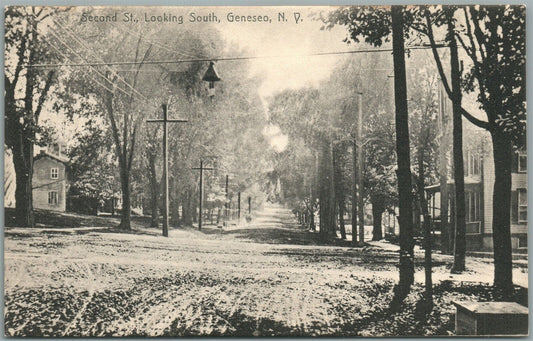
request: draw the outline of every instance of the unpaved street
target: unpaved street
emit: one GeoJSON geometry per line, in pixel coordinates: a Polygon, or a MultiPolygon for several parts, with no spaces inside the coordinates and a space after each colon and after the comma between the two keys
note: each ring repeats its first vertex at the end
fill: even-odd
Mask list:
{"type": "MultiPolygon", "coordinates": [[[[362,248],[331,245],[318,245],[317,236],[296,226],[289,211],[272,205],[250,223],[221,229],[209,225],[200,232],[192,229],[173,229],[168,238],[160,237],[159,231],[138,226],[134,233],[124,233],[99,227],[74,229],[31,229],[7,228],[5,232],[5,329],[7,335],[89,336],[120,335],[233,335],[255,336],[278,335],[368,335],[445,334],[453,328],[451,300],[463,297],[482,297],[489,294],[487,286],[467,282],[478,277],[473,269],[461,278],[450,278],[442,255],[435,260],[437,283],[435,289],[437,307],[432,317],[434,325],[425,326],[413,322],[413,309],[408,307],[401,315],[390,317],[386,309],[397,277],[396,252],[375,245],[362,248]]],[[[418,283],[406,303],[413,306],[422,290],[418,283]]],[[[519,267],[515,271],[527,279],[527,271],[519,267]]],[[[416,272],[423,274],[420,262],[416,272]]]]}

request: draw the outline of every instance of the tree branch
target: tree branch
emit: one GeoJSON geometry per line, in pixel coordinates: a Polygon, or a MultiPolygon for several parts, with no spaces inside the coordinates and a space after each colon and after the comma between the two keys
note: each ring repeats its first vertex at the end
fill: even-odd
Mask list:
{"type": "Polygon", "coordinates": [[[490,130],[490,127],[489,122],[481,120],[475,117],[467,111],[464,108],[460,107],[460,110],[463,116],[469,121],[473,124],[481,128],[488,130],[490,130]]]}
{"type": "MultiPolygon", "coordinates": [[[[440,57],[438,54],[431,24],[431,20],[430,18],[429,11],[426,11],[426,21],[428,29],[428,37],[430,41],[431,47],[435,60],[440,77],[446,92],[449,98],[452,99],[453,95],[450,87],[447,80],[440,57]]],[[[464,117],[476,126],[489,130],[489,124],[487,121],[483,121],[477,118],[472,115],[462,107],[460,107],[461,112],[464,117]]]]}
{"type": "Polygon", "coordinates": [[[136,140],[136,135],[137,131],[138,123],[135,123],[134,128],[132,135],[132,139],[130,148],[130,152],[128,157],[128,161],[127,168],[128,166],[128,171],[131,171],[134,152],[136,140]]]}
{"type": "Polygon", "coordinates": [[[428,35],[430,42],[431,48],[437,67],[440,77],[446,92],[451,99],[452,96],[452,92],[446,76],[443,67],[442,62],[439,55],[437,50],[432,27],[430,15],[429,10],[425,12],[428,35]]]}
{"type": "Polygon", "coordinates": [[[123,160],[123,155],[121,151],[121,146],[120,137],[118,133],[118,128],[115,119],[113,109],[113,93],[108,90],[105,98],[105,102],[108,115],[111,125],[112,134],[115,141],[115,146],[117,155],[119,159],[119,163],[121,167],[126,166],[124,158],[123,160]]]}
{"type": "MultiPolygon", "coordinates": [[[[480,55],[482,60],[485,61],[486,59],[486,54],[482,47],[483,37],[483,31],[481,30],[478,18],[471,13],[472,22],[473,22],[475,27],[474,32],[475,35],[477,39],[479,46],[480,55]]],[[[471,5],[469,9],[472,13],[473,9],[475,11],[471,5]]]]}
{"type": "Polygon", "coordinates": [[[26,48],[28,31],[25,32],[27,33],[22,34],[21,40],[20,43],[20,47],[17,51],[17,55],[18,59],[14,74],[12,83],[15,88],[21,71],[22,71],[24,62],[24,53],[26,48]]]}
{"type": "Polygon", "coordinates": [[[465,51],[472,60],[474,60],[474,63],[476,63],[476,57],[473,50],[467,46],[461,36],[457,33],[455,33],[455,36],[465,51]]]}
{"type": "Polygon", "coordinates": [[[52,83],[53,77],[56,71],[52,70],[48,72],[47,78],[45,82],[45,85],[42,91],[38,101],[37,107],[34,114],[36,125],[38,122],[39,118],[42,108],[43,105],[52,83]]]}
{"type": "MultiPolygon", "coordinates": [[[[467,37],[468,37],[470,41],[473,54],[475,58],[470,57],[474,60],[478,61],[477,60],[477,50],[473,35],[472,30],[471,24],[468,16],[468,12],[466,7],[463,7],[463,11],[464,13],[467,31],[467,37]]],[[[482,60],[484,62],[483,55],[480,53],[482,60]]]]}

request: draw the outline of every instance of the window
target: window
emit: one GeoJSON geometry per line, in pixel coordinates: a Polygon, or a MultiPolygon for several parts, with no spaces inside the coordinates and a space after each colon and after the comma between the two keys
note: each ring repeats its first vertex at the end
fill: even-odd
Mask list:
{"type": "Polygon", "coordinates": [[[475,222],[480,221],[480,212],[481,206],[480,193],[475,191],[465,192],[466,210],[466,222],[475,222]]]}
{"type": "Polygon", "coordinates": [[[49,191],[48,194],[48,204],[51,205],[57,205],[58,203],[58,192],[56,191],[49,191]]]}
{"type": "Polygon", "coordinates": [[[520,152],[518,155],[518,172],[521,173],[526,173],[527,171],[527,154],[524,152],[520,152]]]}
{"type": "Polygon", "coordinates": [[[476,191],[466,191],[465,194],[465,200],[466,208],[465,212],[466,228],[466,234],[477,234],[481,233],[481,196],[480,192],[476,191]]]}
{"type": "Polygon", "coordinates": [[[518,239],[518,248],[527,248],[527,236],[520,236],[518,239]]]}
{"type": "Polygon", "coordinates": [[[517,189],[518,197],[518,222],[527,222],[527,190],[525,189],[517,189]]]}
{"type": "Polygon", "coordinates": [[[467,160],[465,170],[465,174],[466,176],[473,175],[480,175],[481,173],[481,159],[479,154],[471,151],[470,150],[467,154],[467,160]]]}
{"type": "Polygon", "coordinates": [[[51,168],[51,179],[58,179],[59,171],[58,173],[58,168],[51,168]]]}

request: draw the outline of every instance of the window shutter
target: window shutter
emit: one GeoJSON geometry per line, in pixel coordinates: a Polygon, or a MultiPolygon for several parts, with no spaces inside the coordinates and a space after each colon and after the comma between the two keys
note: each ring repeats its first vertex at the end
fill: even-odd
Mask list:
{"type": "Polygon", "coordinates": [[[513,155],[512,159],[511,172],[516,173],[518,172],[518,160],[519,156],[517,152],[514,152],[513,155]]]}
{"type": "Polygon", "coordinates": [[[518,223],[518,192],[516,191],[512,191],[511,194],[511,222],[514,223],[518,223]]]}

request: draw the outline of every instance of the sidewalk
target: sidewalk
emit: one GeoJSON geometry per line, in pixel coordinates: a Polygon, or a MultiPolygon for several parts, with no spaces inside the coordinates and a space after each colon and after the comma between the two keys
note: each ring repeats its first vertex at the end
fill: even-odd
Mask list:
{"type": "MultiPolygon", "coordinates": [[[[488,257],[492,253],[488,252],[484,252],[482,256],[475,256],[467,254],[466,261],[466,271],[461,274],[451,274],[449,271],[433,270],[433,279],[434,283],[446,280],[451,280],[457,282],[477,282],[492,283],[494,270],[493,261],[492,257],[488,257]]],[[[513,283],[517,285],[528,288],[528,266],[527,255],[520,254],[513,254],[513,258],[516,255],[517,259],[513,261],[513,283]],[[525,259],[521,257],[526,255],[525,259]]],[[[367,244],[390,252],[395,252],[399,251],[399,246],[386,241],[368,241],[367,244]]],[[[453,261],[453,255],[444,255],[439,252],[432,255],[432,259],[434,263],[441,262],[452,265],[453,261]]],[[[415,282],[424,283],[424,271],[415,271],[415,282]]],[[[416,244],[414,249],[416,258],[423,258],[425,251],[416,244]]]]}

